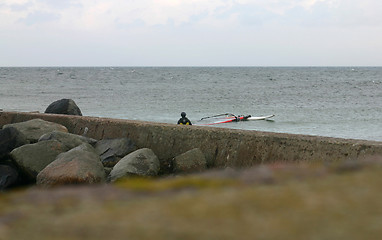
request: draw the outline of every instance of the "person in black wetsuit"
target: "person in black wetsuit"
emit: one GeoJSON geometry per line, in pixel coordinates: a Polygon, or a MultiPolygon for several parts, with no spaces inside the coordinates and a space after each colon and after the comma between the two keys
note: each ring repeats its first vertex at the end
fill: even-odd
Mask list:
{"type": "Polygon", "coordinates": [[[185,125],[192,125],[191,121],[186,117],[186,113],[184,112],[181,113],[181,117],[178,121],[178,124],[185,125]]]}

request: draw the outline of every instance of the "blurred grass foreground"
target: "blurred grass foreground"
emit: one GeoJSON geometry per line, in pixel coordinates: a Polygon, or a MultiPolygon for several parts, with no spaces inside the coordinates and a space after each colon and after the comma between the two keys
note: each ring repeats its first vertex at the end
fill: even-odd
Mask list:
{"type": "Polygon", "coordinates": [[[368,159],[331,164],[305,163],[287,164],[285,163],[262,165],[246,169],[231,169],[213,170],[197,174],[154,178],[130,178],[112,184],[67,186],[47,189],[35,187],[0,193],[0,240],[17,239],[39,240],[50,239],[157,239],[183,239],[214,240],[235,239],[380,239],[382,235],[382,158],[374,157],[368,159]]]}

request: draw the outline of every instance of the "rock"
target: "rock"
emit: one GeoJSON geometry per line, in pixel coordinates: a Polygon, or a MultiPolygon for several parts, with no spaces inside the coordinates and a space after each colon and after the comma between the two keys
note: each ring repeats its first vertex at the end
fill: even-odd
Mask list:
{"type": "Polygon", "coordinates": [[[7,157],[10,152],[14,149],[21,146],[29,143],[26,138],[25,135],[20,132],[20,131],[13,127],[9,127],[4,129],[0,130],[0,159],[7,157]]]}
{"type": "Polygon", "coordinates": [[[59,114],[74,115],[82,116],[81,110],[79,108],[76,104],[72,99],[60,99],[62,100],[58,100],[50,104],[45,111],[45,113],[59,114]]]}
{"type": "MultiPolygon", "coordinates": [[[[84,143],[76,147],[77,150],[81,150],[85,151],[92,152],[98,155],[96,151],[93,146],[89,145],[91,144],[84,143]]],[[[98,160],[99,162],[99,158],[97,158],[98,160]]]]}
{"type": "Polygon", "coordinates": [[[177,173],[183,173],[200,172],[206,169],[207,167],[207,162],[205,157],[203,153],[199,148],[195,148],[195,149],[190,150],[174,158],[173,161],[174,172],[177,173]]]}
{"type": "Polygon", "coordinates": [[[71,149],[83,144],[83,143],[87,143],[91,145],[95,145],[97,142],[97,140],[90,138],[84,137],[79,135],[68,133],[56,131],[55,131],[48,133],[41,136],[38,141],[55,140],[56,140],[62,143],[70,149],[71,149]]]}
{"type": "Polygon", "coordinates": [[[112,168],[106,167],[104,167],[104,171],[106,176],[109,176],[112,170],[112,168]]]}
{"type": "Polygon", "coordinates": [[[158,158],[151,149],[144,148],[135,151],[129,154],[120,160],[114,167],[110,174],[110,181],[113,182],[119,179],[124,177],[135,176],[155,176],[159,173],[160,165],[158,158]]]}
{"type": "Polygon", "coordinates": [[[158,175],[166,175],[173,174],[173,158],[168,158],[170,159],[161,159],[160,162],[160,173],[159,171],[158,175]]]}
{"type": "Polygon", "coordinates": [[[106,158],[101,158],[101,163],[102,163],[104,167],[111,168],[113,168],[121,159],[122,158],[118,157],[111,155],[113,156],[110,156],[106,158]]]}
{"type": "Polygon", "coordinates": [[[99,157],[89,144],[85,143],[84,144],[72,149],[69,151],[58,155],[55,161],[51,163],[37,175],[37,185],[51,186],[71,184],[82,184],[101,183],[105,181],[105,171],[99,157]]]}
{"type": "Polygon", "coordinates": [[[116,139],[103,139],[97,142],[95,146],[96,151],[100,155],[101,161],[105,167],[114,167],[115,165],[121,158],[134,151],[138,149],[137,148],[135,144],[131,139],[127,138],[118,138],[116,139]]]}
{"type": "Polygon", "coordinates": [[[19,174],[18,173],[17,169],[14,167],[9,165],[1,164],[0,167],[0,191],[1,191],[14,184],[17,182],[19,174]]]}
{"type": "Polygon", "coordinates": [[[54,161],[57,156],[61,153],[65,152],[69,150],[65,145],[60,142],[56,140],[46,140],[48,141],[43,141],[33,144],[27,144],[13,150],[10,154],[17,166],[26,176],[29,180],[34,181],[38,173],[42,170],[49,164],[54,161]]]}
{"type": "Polygon", "coordinates": [[[41,136],[47,133],[49,133],[53,131],[68,132],[67,128],[64,126],[56,123],[45,121],[41,119],[34,119],[27,121],[23,122],[4,125],[3,129],[10,127],[14,127],[15,128],[25,135],[26,139],[32,143],[36,143],[41,136]]]}

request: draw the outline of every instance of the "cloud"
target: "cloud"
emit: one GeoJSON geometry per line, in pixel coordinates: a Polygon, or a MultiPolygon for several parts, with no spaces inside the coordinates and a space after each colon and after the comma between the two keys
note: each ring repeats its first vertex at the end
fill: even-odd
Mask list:
{"type": "Polygon", "coordinates": [[[56,65],[64,64],[59,57],[74,65],[80,54],[82,60],[81,65],[100,62],[104,65],[113,64],[109,61],[118,61],[117,65],[171,65],[175,64],[192,65],[269,65],[293,64],[292,59],[300,59],[296,62],[305,64],[307,59],[315,58],[325,63],[327,54],[332,54],[333,61],[344,55],[350,48],[349,55],[353,52],[377,52],[372,56],[382,56],[381,30],[382,26],[382,1],[377,0],[207,0],[67,0],[0,0],[0,38],[2,42],[0,49],[4,60],[7,52],[10,57],[23,46],[25,54],[19,59],[33,59],[35,55],[41,55],[41,66],[46,62],[53,65],[48,58],[56,58],[56,65]],[[32,49],[42,54],[28,53],[32,49]],[[342,47],[346,43],[346,49],[342,47]]]}
{"type": "Polygon", "coordinates": [[[75,0],[38,0],[38,2],[44,4],[49,7],[57,9],[64,9],[72,7],[80,7],[82,6],[81,1],[75,0]]]}
{"type": "Polygon", "coordinates": [[[112,0],[106,1],[84,0],[4,0],[5,2],[0,6],[1,20],[5,18],[20,20],[15,22],[31,25],[54,20],[57,25],[65,28],[72,27],[85,30],[92,30],[118,27],[139,23],[148,26],[167,25],[178,26],[192,24],[214,27],[220,27],[248,25],[254,25],[277,22],[281,23],[286,22],[290,24],[320,23],[335,24],[380,24],[382,7],[381,1],[377,0],[282,0],[192,0],[185,1],[165,0],[112,0]]]}
{"type": "Polygon", "coordinates": [[[12,12],[18,12],[27,11],[32,5],[29,1],[28,3],[18,4],[14,4],[10,5],[10,8],[12,12]]]}
{"type": "Polygon", "coordinates": [[[25,18],[21,18],[20,17],[19,22],[25,23],[27,25],[31,25],[43,23],[52,22],[56,21],[60,19],[60,15],[56,13],[50,12],[41,11],[37,11],[35,12],[29,13],[25,18]]]}

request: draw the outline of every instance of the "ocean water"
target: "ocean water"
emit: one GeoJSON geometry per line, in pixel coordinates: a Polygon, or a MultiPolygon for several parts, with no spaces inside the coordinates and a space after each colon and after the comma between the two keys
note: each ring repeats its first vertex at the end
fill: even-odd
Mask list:
{"type": "Polygon", "coordinates": [[[273,121],[255,121],[226,123],[214,126],[228,128],[301,134],[382,141],[382,67],[86,67],[82,68],[58,67],[7,68],[0,69],[0,109],[7,111],[37,111],[44,112],[49,104],[59,99],[70,98],[74,100],[86,116],[106,117],[170,123],[176,123],[182,111],[186,112],[191,121],[195,123],[203,117],[224,113],[242,114],[256,116],[275,114],[273,121]]]}

